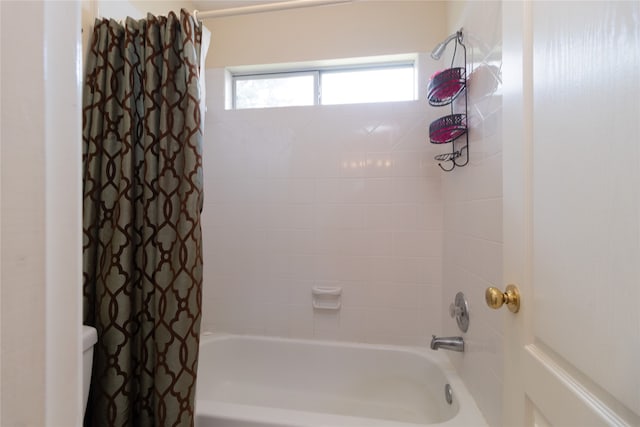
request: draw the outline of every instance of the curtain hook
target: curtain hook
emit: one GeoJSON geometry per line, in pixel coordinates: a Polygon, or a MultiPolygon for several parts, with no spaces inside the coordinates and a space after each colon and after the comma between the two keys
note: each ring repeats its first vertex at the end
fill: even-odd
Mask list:
{"type": "Polygon", "coordinates": [[[197,14],[200,12],[196,9],[193,10],[193,15],[194,19],[196,22],[197,24],[198,20],[197,14]]]}

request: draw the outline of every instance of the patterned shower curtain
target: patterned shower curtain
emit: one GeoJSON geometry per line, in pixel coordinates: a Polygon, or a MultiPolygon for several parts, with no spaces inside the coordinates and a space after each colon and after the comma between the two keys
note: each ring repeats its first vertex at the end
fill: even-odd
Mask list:
{"type": "Polygon", "coordinates": [[[113,20],[96,20],[87,63],[83,105],[83,225],[84,229],[83,256],[84,322],[98,329],[98,342],[95,347],[92,382],[85,426],[193,426],[195,392],[201,312],[202,254],[200,215],[203,201],[201,147],[202,138],[199,83],[202,28],[184,9],[178,18],[173,12],[166,17],[147,16],[145,20],[127,19],[124,26],[113,20]]]}

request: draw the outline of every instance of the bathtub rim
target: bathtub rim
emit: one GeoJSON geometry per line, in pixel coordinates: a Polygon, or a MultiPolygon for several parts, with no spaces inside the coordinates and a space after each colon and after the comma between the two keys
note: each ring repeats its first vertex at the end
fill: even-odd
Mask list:
{"type": "MultiPolygon", "coordinates": [[[[488,424],[454,366],[444,352],[436,352],[427,347],[366,343],[344,341],[298,338],[244,334],[235,334],[220,332],[202,332],[200,339],[200,347],[214,342],[238,339],[243,340],[253,340],[272,343],[281,342],[314,346],[333,346],[346,348],[378,350],[413,354],[423,358],[438,366],[453,389],[454,398],[458,400],[458,411],[456,415],[447,421],[431,424],[417,424],[379,420],[379,425],[394,425],[405,427],[419,426],[423,427],[430,426],[453,427],[470,426],[487,427],[488,424]]],[[[237,414],[237,419],[256,422],[266,414],[282,415],[281,420],[289,412],[302,414],[313,419],[317,419],[326,425],[326,418],[341,417],[330,414],[323,414],[296,410],[285,408],[269,408],[199,399],[196,385],[196,418],[199,414],[227,418],[237,414]]],[[[356,420],[371,420],[367,418],[347,417],[356,420]]]]}

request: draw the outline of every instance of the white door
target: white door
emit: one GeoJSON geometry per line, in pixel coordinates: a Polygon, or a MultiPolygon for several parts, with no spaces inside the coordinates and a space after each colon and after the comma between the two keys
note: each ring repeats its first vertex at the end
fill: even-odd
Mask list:
{"type": "Polygon", "coordinates": [[[504,189],[504,283],[517,283],[521,292],[521,310],[516,315],[505,311],[505,426],[545,425],[562,426],[619,425],[640,425],[640,1],[605,2],[503,2],[504,189]]]}

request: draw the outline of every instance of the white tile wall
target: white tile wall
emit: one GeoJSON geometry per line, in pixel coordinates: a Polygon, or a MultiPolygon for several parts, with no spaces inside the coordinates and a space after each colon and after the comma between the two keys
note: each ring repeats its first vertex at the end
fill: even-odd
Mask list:
{"type": "MultiPolygon", "coordinates": [[[[413,102],[228,111],[223,106],[224,69],[208,69],[207,73],[208,105],[204,146],[205,204],[203,219],[205,277],[203,329],[218,331],[354,341],[427,345],[430,335],[441,331],[442,233],[443,209],[439,167],[432,160],[434,152],[427,139],[428,125],[437,112],[430,112],[424,99],[413,102]],[[312,286],[342,286],[342,308],[338,313],[312,309],[312,286]]],[[[421,54],[422,75],[429,76],[435,64],[426,64],[421,54]]]]}
{"type": "MultiPolygon", "coordinates": [[[[449,16],[452,31],[464,26],[469,62],[469,82],[470,164],[442,176],[442,188],[444,207],[444,220],[443,307],[449,306],[458,291],[463,291],[470,304],[470,327],[465,335],[465,354],[449,353],[451,359],[471,392],[489,424],[493,426],[501,426],[503,362],[502,343],[503,312],[487,309],[484,300],[484,292],[487,286],[503,287],[502,275],[502,157],[500,75],[501,59],[501,2],[467,2],[449,10],[457,16],[449,16]]],[[[443,329],[446,334],[461,335],[454,320],[443,312],[443,329]]]]}

